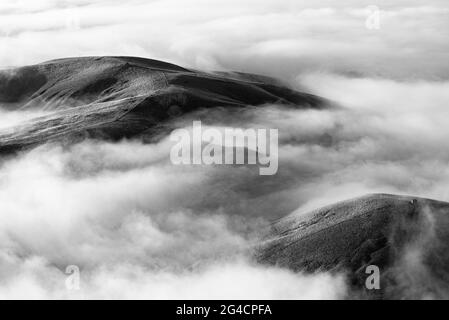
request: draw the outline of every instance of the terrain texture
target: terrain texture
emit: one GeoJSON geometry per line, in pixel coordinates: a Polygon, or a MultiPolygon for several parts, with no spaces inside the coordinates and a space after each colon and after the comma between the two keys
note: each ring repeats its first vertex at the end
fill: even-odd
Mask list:
{"type": "MultiPolygon", "coordinates": [[[[173,119],[190,112],[212,108],[242,108],[276,103],[293,108],[327,108],[326,100],[306,93],[295,91],[272,79],[262,76],[239,73],[206,73],[155,60],[127,57],[87,57],[55,60],[31,66],[0,71],[0,104],[4,109],[37,112],[39,115],[17,127],[0,130],[0,155],[8,155],[50,141],[74,142],[88,138],[114,140],[134,137],[151,140],[173,119]]],[[[449,258],[447,247],[449,240],[449,203],[414,197],[379,194],[374,194],[333,204],[308,213],[292,214],[273,223],[256,253],[258,261],[264,264],[284,266],[293,270],[309,273],[322,271],[346,274],[351,288],[350,298],[446,298],[447,292],[449,258]],[[381,273],[380,290],[366,290],[367,266],[376,265],[381,273]]]]}
{"type": "Polygon", "coordinates": [[[273,223],[268,236],[259,253],[259,260],[263,262],[287,267],[296,271],[315,272],[319,271],[346,272],[353,291],[352,298],[386,298],[390,299],[413,298],[447,298],[449,274],[449,258],[447,254],[449,239],[449,203],[420,198],[385,194],[373,194],[330,205],[310,212],[287,216],[273,223]],[[365,283],[371,272],[366,272],[369,265],[378,266],[380,273],[380,290],[367,290],[365,283]]]}
{"type": "Polygon", "coordinates": [[[292,90],[267,77],[240,73],[206,73],[187,69],[161,61],[130,57],[87,57],[56,60],[21,68],[0,71],[0,105],[11,110],[39,110],[44,115],[11,132],[0,132],[0,152],[12,152],[34,145],[57,139],[75,140],[84,138],[117,139],[134,137],[138,135],[151,138],[167,120],[195,110],[217,107],[237,108],[275,103],[304,108],[324,108],[324,100],[312,95],[292,90]]]}

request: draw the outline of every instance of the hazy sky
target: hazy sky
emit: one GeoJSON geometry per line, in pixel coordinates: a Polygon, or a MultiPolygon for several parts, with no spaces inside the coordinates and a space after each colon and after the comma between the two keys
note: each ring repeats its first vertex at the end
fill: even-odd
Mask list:
{"type": "Polygon", "coordinates": [[[0,65],[6,66],[28,64],[61,57],[87,55],[134,55],[166,60],[191,67],[206,69],[233,69],[257,72],[290,78],[306,70],[319,70],[399,78],[424,78],[439,79],[448,77],[449,63],[446,54],[449,48],[449,7],[445,0],[415,1],[351,0],[347,1],[267,0],[208,0],[120,1],[110,0],[100,1],[7,0],[0,3],[0,65]],[[380,29],[369,30],[364,24],[371,11],[366,8],[376,6],[380,9],[380,29]]]}

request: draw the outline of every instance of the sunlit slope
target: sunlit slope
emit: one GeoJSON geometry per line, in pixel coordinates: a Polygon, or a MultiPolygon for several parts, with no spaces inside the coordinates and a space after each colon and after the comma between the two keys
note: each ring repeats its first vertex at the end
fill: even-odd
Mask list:
{"type": "Polygon", "coordinates": [[[449,203],[420,198],[382,194],[373,194],[364,197],[348,200],[324,207],[307,214],[300,214],[287,216],[273,224],[268,236],[259,253],[259,260],[265,263],[281,265],[297,271],[313,272],[324,271],[345,272],[357,295],[361,297],[392,298],[404,298],[447,297],[449,280],[449,203]],[[370,265],[378,266],[381,274],[380,282],[381,286],[380,290],[366,290],[365,283],[368,276],[365,269],[370,265]]]}
{"type": "Polygon", "coordinates": [[[111,139],[128,138],[143,134],[151,136],[156,126],[171,118],[190,112],[206,108],[259,106],[269,103],[275,103],[298,108],[321,108],[325,106],[324,101],[318,97],[290,89],[267,77],[238,73],[208,73],[186,69],[175,65],[156,60],[128,57],[88,57],[55,60],[36,65],[0,71],[0,104],[4,109],[15,110],[36,110],[47,112],[44,116],[22,125],[19,130],[0,131],[0,151],[9,151],[63,137],[70,139],[88,137],[111,139]]]}

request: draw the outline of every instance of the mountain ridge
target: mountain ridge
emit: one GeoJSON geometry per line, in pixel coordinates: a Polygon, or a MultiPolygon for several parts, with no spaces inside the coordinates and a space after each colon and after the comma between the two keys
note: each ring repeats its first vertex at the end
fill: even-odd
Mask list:
{"type": "Polygon", "coordinates": [[[19,133],[0,132],[0,152],[11,152],[63,137],[69,140],[79,140],[85,137],[116,140],[144,135],[151,136],[152,130],[172,117],[203,109],[220,107],[233,108],[244,108],[248,106],[261,106],[273,103],[295,108],[312,108],[319,109],[328,107],[327,100],[310,94],[299,92],[271,81],[267,77],[240,73],[209,73],[191,70],[163,61],[132,57],[84,57],[52,60],[35,65],[0,71],[0,104],[7,110],[37,110],[47,113],[35,121],[24,125],[19,133]]]}

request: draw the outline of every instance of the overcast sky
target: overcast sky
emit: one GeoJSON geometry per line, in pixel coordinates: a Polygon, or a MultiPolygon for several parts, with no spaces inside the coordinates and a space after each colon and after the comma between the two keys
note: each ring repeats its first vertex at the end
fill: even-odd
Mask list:
{"type": "Polygon", "coordinates": [[[270,0],[261,1],[251,0],[169,0],[159,1],[73,0],[67,1],[45,0],[3,0],[0,4],[0,66],[9,66],[36,63],[51,59],[70,56],[99,55],[128,55],[148,57],[165,60],[191,67],[205,69],[234,69],[269,74],[289,79],[305,71],[320,70],[356,75],[364,74],[403,79],[447,79],[449,70],[449,61],[446,55],[449,48],[449,6],[445,0],[418,1],[414,0],[405,1],[361,0],[338,1],[320,0],[315,1],[295,0],[288,1],[270,0]],[[380,10],[380,29],[367,29],[364,23],[371,12],[367,7],[377,6],[380,10]]]}

